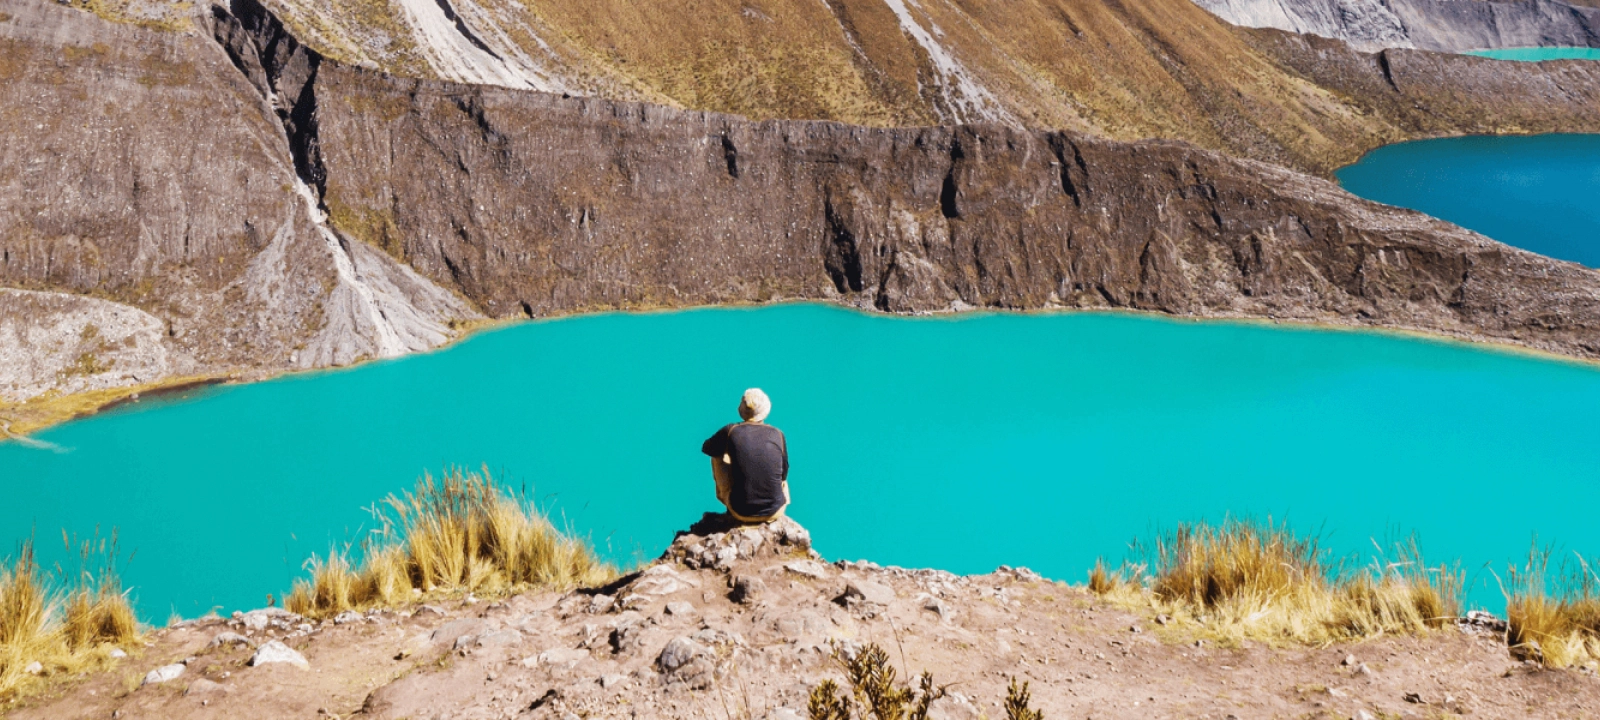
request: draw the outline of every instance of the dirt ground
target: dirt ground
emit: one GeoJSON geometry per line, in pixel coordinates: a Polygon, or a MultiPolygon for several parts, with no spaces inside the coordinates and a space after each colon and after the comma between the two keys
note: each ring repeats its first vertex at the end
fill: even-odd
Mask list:
{"type": "Polygon", "coordinates": [[[1545,670],[1512,660],[1499,636],[1449,629],[1424,637],[1395,637],[1321,648],[1215,647],[1103,602],[1086,591],[1006,567],[981,577],[819,560],[800,526],[787,521],[767,527],[681,536],[659,562],[598,591],[528,593],[492,603],[471,598],[313,623],[277,610],[193,621],[159,631],[110,671],[59,679],[50,691],[7,713],[13,720],[363,717],[410,720],[513,718],[700,718],[723,720],[805,717],[807,692],[822,679],[845,680],[834,651],[855,652],[869,642],[883,647],[903,678],[927,670],[949,691],[929,716],[948,719],[1005,718],[1000,704],[1011,676],[1030,683],[1034,706],[1048,718],[1600,718],[1600,682],[1590,670],[1545,670]],[[258,650],[275,639],[299,652],[305,663],[251,663],[258,650]],[[140,683],[152,669],[181,664],[182,672],[166,682],[140,683]]]}

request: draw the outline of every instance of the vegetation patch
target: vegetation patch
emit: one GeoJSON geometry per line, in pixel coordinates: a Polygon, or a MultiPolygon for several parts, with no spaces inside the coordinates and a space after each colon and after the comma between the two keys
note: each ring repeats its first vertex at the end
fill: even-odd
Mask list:
{"type": "MultiPolygon", "coordinates": [[[[845,694],[834,680],[828,678],[812,688],[808,701],[808,717],[812,720],[926,720],[934,703],[946,696],[946,687],[935,685],[931,673],[925,672],[917,678],[915,687],[896,681],[897,671],[890,663],[888,653],[876,643],[870,643],[850,657],[836,647],[833,657],[844,672],[850,691],[845,694]]],[[[1008,720],[1043,720],[1043,714],[1030,707],[1031,698],[1028,683],[1019,684],[1013,675],[1003,706],[1008,720]]]]}
{"type": "Polygon", "coordinates": [[[426,474],[412,491],[390,497],[373,512],[383,526],[358,551],[363,560],[358,568],[351,561],[351,548],[331,552],[325,560],[314,558],[310,561],[311,579],[298,581],[285,602],[286,609],[310,617],[324,617],[348,610],[408,605],[424,594],[470,592],[485,596],[502,596],[535,589],[554,589],[601,585],[617,577],[616,568],[599,560],[587,544],[558,529],[525,498],[503,492],[485,473],[467,473],[455,468],[438,481],[426,474]]]}
{"type": "Polygon", "coordinates": [[[140,640],[140,629],[114,567],[117,551],[115,532],[110,539],[96,538],[84,541],[78,547],[81,562],[77,576],[68,580],[45,575],[38,566],[32,542],[23,543],[16,561],[0,572],[0,703],[10,703],[44,686],[50,677],[107,667],[119,646],[128,646],[140,640]]]}
{"type": "Polygon", "coordinates": [[[1349,573],[1331,564],[1316,540],[1295,535],[1285,526],[1232,520],[1218,526],[1203,524],[1183,525],[1157,540],[1149,563],[1125,566],[1115,573],[1099,562],[1090,575],[1089,590],[1121,605],[1155,611],[1168,625],[1232,645],[1242,641],[1323,643],[1397,634],[1420,634],[1454,623],[1462,611],[1463,573],[1447,566],[1427,567],[1414,543],[1398,546],[1396,560],[1349,573]]]}
{"type": "Polygon", "coordinates": [[[1574,564],[1558,569],[1554,579],[1550,578],[1550,551],[1535,549],[1522,569],[1513,568],[1510,574],[1510,591],[1507,606],[1508,626],[1507,641],[1515,655],[1537,661],[1549,667],[1591,666],[1600,661],[1600,580],[1583,557],[1577,557],[1574,564]]]}

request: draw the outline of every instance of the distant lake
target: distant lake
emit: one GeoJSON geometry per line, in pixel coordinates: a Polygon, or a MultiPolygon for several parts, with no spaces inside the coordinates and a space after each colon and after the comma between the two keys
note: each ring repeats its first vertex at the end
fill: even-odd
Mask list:
{"type": "Polygon", "coordinates": [[[1469,51],[1468,54],[1497,59],[1533,62],[1551,60],[1600,60],[1600,48],[1578,47],[1532,47],[1528,48],[1506,48],[1469,51]]]}
{"type": "Polygon", "coordinates": [[[1443,138],[1401,143],[1380,148],[1337,172],[1338,181],[1351,193],[1379,202],[1419,210],[1509,244],[1560,259],[1600,268],[1600,135],[1557,135],[1443,138]]]}
{"type": "Polygon", "coordinates": [[[526,323],[486,333],[434,354],[197,393],[188,399],[144,403],[40,433],[58,452],[0,443],[0,474],[7,484],[0,533],[8,543],[36,533],[49,563],[63,559],[59,534],[120,528],[124,549],[137,551],[124,574],[146,619],[259,606],[288,587],[309,554],[360,536],[368,517],[362,508],[450,465],[488,468],[510,487],[523,488],[617,562],[653,559],[682,528],[716,505],[700,441],[734,417],[737,398],[746,387],[763,387],[775,401],[771,421],[787,433],[792,454],[793,515],[811,529],[824,556],[976,573],[1004,564],[1028,566],[1050,577],[1081,583],[1096,558],[1122,559],[1131,540],[1181,521],[1267,515],[1326,537],[1329,545],[1366,563],[1380,545],[1416,532],[1431,559],[1461,561],[1476,582],[1473,601],[1498,610],[1502,602],[1488,572],[1526,555],[1534,536],[1565,550],[1600,552],[1593,508],[1600,506],[1600,369],[1474,347],[1378,334],[1104,314],[972,315],[933,319],[888,318],[814,304],[634,315],[615,314],[526,323]]]}

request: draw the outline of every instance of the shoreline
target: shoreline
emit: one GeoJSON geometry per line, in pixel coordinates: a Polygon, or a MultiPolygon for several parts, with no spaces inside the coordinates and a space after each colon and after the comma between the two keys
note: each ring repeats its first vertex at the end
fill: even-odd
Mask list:
{"type": "Polygon", "coordinates": [[[764,302],[585,310],[550,316],[480,320],[463,326],[457,337],[431,349],[391,358],[367,358],[348,365],[307,369],[243,370],[177,377],[145,384],[66,395],[43,400],[37,398],[9,405],[0,405],[0,443],[23,440],[38,432],[152,399],[160,399],[191,390],[210,387],[268,382],[289,377],[354,370],[376,363],[409,359],[445,351],[476,337],[520,325],[570,320],[606,315],[647,315],[716,310],[754,310],[791,305],[811,305],[889,319],[943,321],[973,319],[989,316],[1096,315],[1122,316],[1192,325],[1212,323],[1279,329],[1295,332],[1363,333],[1554,363],[1600,371],[1600,358],[1584,358],[1501,339],[1465,333],[1449,333],[1404,326],[1371,324],[1353,320],[1261,317],[1257,315],[1205,314],[1176,315],[1157,311],[1126,308],[1049,307],[1033,309],[981,308],[974,307],[925,312],[886,312],[833,300],[805,299],[780,299],[764,302]]]}

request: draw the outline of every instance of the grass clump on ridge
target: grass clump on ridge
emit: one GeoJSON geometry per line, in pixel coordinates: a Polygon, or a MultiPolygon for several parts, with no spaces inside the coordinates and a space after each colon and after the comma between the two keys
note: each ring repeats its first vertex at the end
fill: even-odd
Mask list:
{"type": "Polygon", "coordinates": [[[1595,573],[1581,556],[1577,558],[1576,567],[1565,568],[1558,574],[1555,594],[1547,581],[1551,552],[1535,547],[1523,569],[1511,568],[1511,588],[1507,602],[1507,643],[1518,656],[1536,660],[1549,667],[1594,666],[1600,662],[1600,584],[1595,573]]]}
{"type": "Polygon", "coordinates": [[[77,578],[61,590],[59,581],[41,572],[31,541],[23,544],[15,563],[0,570],[0,701],[9,702],[40,686],[48,676],[81,672],[106,665],[114,648],[133,644],[141,637],[138,623],[114,568],[116,534],[108,541],[100,538],[84,541],[80,547],[82,566],[77,578]]]}
{"type": "Polygon", "coordinates": [[[562,588],[603,584],[617,577],[616,568],[599,560],[587,544],[561,531],[527,501],[503,492],[487,475],[454,470],[437,480],[426,474],[412,491],[389,497],[375,512],[382,524],[375,541],[364,543],[360,567],[352,564],[349,550],[331,552],[325,560],[314,558],[310,561],[311,579],[298,581],[285,602],[286,609],[306,616],[326,616],[349,610],[403,605],[423,594],[439,592],[471,592],[488,596],[538,588],[562,588]]]}
{"type": "Polygon", "coordinates": [[[1233,643],[1245,640],[1319,643],[1367,638],[1388,634],[1419,634],[1452,621],[1461,614],[1462,573],[1446,567],[1426,567],[1414,543],[1399,547],[1397,562],[1377,563],[1362,572],[1345,573],[1327,563],[1327,555],[1315,539],[1297,536],[1285,526],[1245,521],[1227,521],[1220,525],[1185,524],[1158,539],[1151,565],[1126,566],[1115,574],[1100,562],[1090,574],[1090,591],[1124,605],[1151,608],[1182,628],[1185,624],[1216,640],[1233,643]]]}

